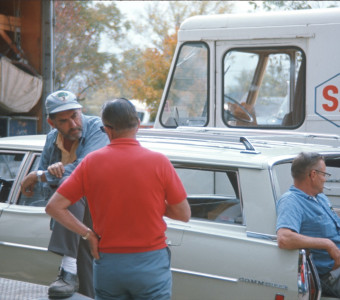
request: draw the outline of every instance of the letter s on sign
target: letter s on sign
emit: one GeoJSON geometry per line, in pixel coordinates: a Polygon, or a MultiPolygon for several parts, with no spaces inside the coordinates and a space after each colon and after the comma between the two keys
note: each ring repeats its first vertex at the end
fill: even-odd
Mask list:
{"type": "Polygon", "coordinates": [[[332,94],[338,94],[338,89],[336,86],[332,85],[327,85],[323,90],[323,97],[327,100],[331,101],[332,103],[332,105],[324,104],[322,104],[322,108],[323,107],[325,111],[334,111],[337,109],[338,105],[338,99],[330,95],[329,94],[330,91],[334,93],[332,94]]]}

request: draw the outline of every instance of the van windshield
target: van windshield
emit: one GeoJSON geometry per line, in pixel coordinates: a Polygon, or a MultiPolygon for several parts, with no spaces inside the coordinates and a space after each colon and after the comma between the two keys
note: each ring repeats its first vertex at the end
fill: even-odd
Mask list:
{"type": "Polygon", "coordinates": [[[193,126],[205,126],[208,121],[208,68],[209,54],[207,45],[204,43],[188,43],[181,46],[177,58],[175,68],[167,94],[164,106],[162,107],[161,122],[164,127],[193,126]]]}

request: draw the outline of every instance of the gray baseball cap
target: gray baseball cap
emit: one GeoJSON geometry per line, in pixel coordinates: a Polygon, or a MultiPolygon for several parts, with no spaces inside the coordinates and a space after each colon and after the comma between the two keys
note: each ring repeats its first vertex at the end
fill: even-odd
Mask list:
{"type": "Polygon", "coordinates": [[[47,115],[52,114],[60,112],[69,110],[82,108],[82,105],[78,104],[77,97],[71,92],[63,90],[59,90],[49,95],[46,99],[46,103],[45,103],[47,115]]]}

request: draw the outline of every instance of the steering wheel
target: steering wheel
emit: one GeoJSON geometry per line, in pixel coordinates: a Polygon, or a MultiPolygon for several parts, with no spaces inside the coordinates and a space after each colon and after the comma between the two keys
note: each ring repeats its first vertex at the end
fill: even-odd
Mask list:
{"type": "Polygon", "coordinates": [[[230,116],[237,120],[248,123],[252,123],[254,120],[253,116],[249,113],[249,111],[236,100],[231,97],[227,95],[224,95],[224,98],[225,102],[230,102],[234,104],[240,108],[246,115],[249,118],[247,119],[240,117],[239,117],[232,113],[229,109],[225,110],[228,116],[230,116]],[[227,101],[225,100],[228,99],[227,101]]]}

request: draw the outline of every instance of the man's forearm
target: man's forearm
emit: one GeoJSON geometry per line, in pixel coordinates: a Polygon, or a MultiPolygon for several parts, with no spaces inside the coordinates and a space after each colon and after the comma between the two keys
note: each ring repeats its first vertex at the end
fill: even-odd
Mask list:
{"type": "Polygon", "coordinates": [[[185,222],[188,222],[190,218],[191,214],[191,210],[189,205],[187,199],[184,200],[178,204],[174,205],[167,205],[165,216],[173,219],[178,220],[185,222]]]}
{"type": "Polygon", "coordinates": [[[90,249],[91,253],[94,258],[99,259],[99,255],[98,248],[99,238],[96,233],[95,233],[84,224],[80,221],[67,209],[72,203],[67,199],[60,194],[56,192],[51,198],[48,203],[45,209],[48,214],[58,222],[68,229],[78,234],[89,241],[90,245],[90,249]]]}
{"type": "Polygon", "coordinates": [[[67,199],[58,193],[56,191],[53,195],[46,206],[45,210],[47,214],[48,214],[54,219],[68,229],[82,236],[85,236],[88,230],[87,226],[86,226],[81,222],[67,209],[72,203],[67,199]]]}
{"type": "Polygon", "coordinates": [[[329,252],[336,246],[331,240],[324,238],[319,238],[302,235],[291,230],[286,228],[280,228],[277,233],[277,238],[279,247],[283,249],[300,249],[304,248],[311,249],[321,249],[325,250],[329,252]]]}

